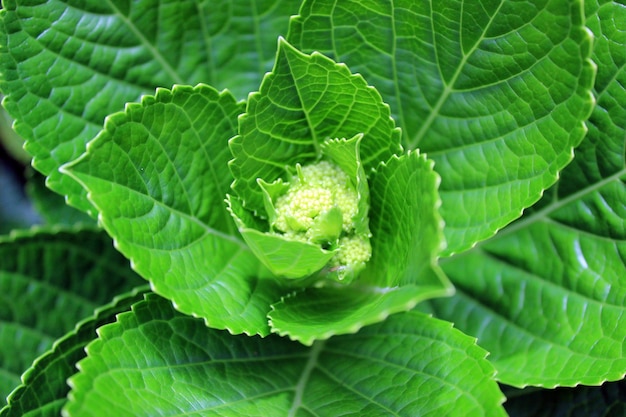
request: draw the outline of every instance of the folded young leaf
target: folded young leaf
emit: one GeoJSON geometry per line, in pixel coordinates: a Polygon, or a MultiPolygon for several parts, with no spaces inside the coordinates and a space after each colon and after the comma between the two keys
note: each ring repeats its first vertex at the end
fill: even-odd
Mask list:
{"type": "Polygon", "coordinates": [[[593,58],[600,64],[595,89],[597,104],[589,120],[589,135],[576,150],[577,156],[572,164],[565,169],[557,186],[550,190],[534,209],[475,252],[446,263],[444,268],[460,292],[457,298],[433,303],[439,316],[451,320],[467,333],[477,336],[480,344],[491,352],[490,359],[498,370],[498,378],[509,385],[571,386],[579,384],[594,385],[624,378],[626,371],[626,213],[623,206],[626,199],[626,163],[624,151],[626,144],[626,38],[616,22],[626,22],[626,10],[622,4],[608,2],[599,7],[597,3],[588,2],[588,20],[595,36],[593,58]]]}
{"type": "Polygon", "coordinates": [[[126,102],[137,101],[142,94],[150,94],[158,87],[170,87],[174,84],[210,83],[221,88],[230,87],[240,99],[257,87],[264,72],[272,67],[276,37],[286,32],[289,16],[297,11],[298,3],[287,0],[259,0],[251,8],[249,4],[224,0],[201,2],[195,0],[135,2],[104,2],[97,0],[26,2],[11,0],[3,2],[0,17],[0,88],[6,97],[4,104],[16,121],[16,130],[27,140],[26,149],[34,158],[34,167],[49,177],[48,184],[54,191],[69,196],[72,203],[83,210],[94,212],[82,188],[68,177],[60,174],[57,168],[81,155],[85,149],[85,144],[99,132],[107,115],[122,110],[126,102]]]}
{"type": "Polygon", "coordinates": [[[134,416],[175,415],[289,416],[304,415],[415,416],[421,415],[504,416],[503,397],[493,379],[493,367],[485,360],[486,352],[476,346],[474,340],[454,329],[451,325],[414,312],[397,315],[356,335],[336,337],[308,348],[275,336],[265,338],[237,336],[206,328],[201,320],[177,314],[168,301],[149,293],[144,302],[137,303],[131,312],[119,315],[118,322],[99,329],[100,338],[89,345],[87,358],[79,363],[80,372],[71,379],[72,393],[64,411],[68,416],[95,415],[130,415],[134,416]]]}
{"type": "Polygon", "coordinates": [[[438,258],[446,243],[443,236],[443,222],[438,211],[441,204],[438,192],[440,177],[433,169],[433,162],[417,151],[413,151],[399,157],[394,156],[390,160],[378,167],[371,180],[371,213],[370,220],[372,235],[372,258],[361,280],[373,286],[392,287],[410,284],[439,286],[446,293],[450,293],[451,286],[437,264],[438,258]]]}
{"type": "Polygon", "coordinates": [[[354,333],[363,326],[383,320],[391,314],[412,309],[418,302],[435,297],[444,297],[453,293],[452,286],[437,264],[438,256],[444,245],[441,219],[437,212],[440,202],[437,192],[440,177],[433,171],[432,162],[414,151],[400,157],[394,156],[386,163],[378,167],[371,180],[371,207],[372,257],[354,284],[346,287],[311,288],[288,297],[273,306],[273,310],[269,315],[272,331],[309,345],[316,339],[325,339],[335,334],[354,333]]]}
{"type": "Polygon", "coordinates": [[[403,145],[408,149],[419,148],[433,159],[442,178],[441,195],[448,255],[462,251],[487,238],[521,215],[523,209],[537,201],[545,190],[557,180],[558,173],[572,158],[572,150],[585,135],[584,121],[592,107],[593,66],[589,58],[591,39],[584,26],[581,1],[561,0],[540,0],[533,3],[447,0],[441,2],[358,0],[306,0],[299,15],[290,21],[289,41],[302,51],[319,51],[357,71],[379,90],[403,132],[403,145]]]}
{"type": "Polygon", "coordinates": [[[279,282],[267,276],[256,258],[236,233],[236,228],[223,200],[232,181],[227,163],[230,158],[227,142],[236,132],[236,121],[243,108],[228,91],[220,93],[204,84],[196,87],[177,86],[172,90],[158,89],[155,96],[144,96],[142,102],[127,105],[126,111],[109,117],[103,131],[89,145],[86,155],[62,169],[88,189],[90,200],[99,211],[102,225],[116,242],[116,247],[130,259],[135,270],[150,282],[154,291],[171,299],[182,312],[205,318],[210,326],[229,330],[234,333],[267,334],[269,330],[265,316],[271,303],[279,298],[283,291],[279,282]]]}
{"type": "Polygon", "coordinates": [[[375,89],[367,85],[361,76],[351,74],[346,65],[338,64],[317,52],[306,56],[281,39],[279,43],[274,69],[264,77],[259,92],[249,95],[246,112],[239,120],[239,135],[232,139],[230,144],[234,159],[230,164],[235,180],[233,189],[249,211],[264,213],[263,194],[257,183],[257,177],[269,183],[286,175],[288,167],[318,161],[321,157],[322,144],[326,139],[341,138],[351,138],[362,132],[360,155],[366,172],[391,156],[400,152],[400,133],[390,115],[389,109],[375,89]]]}
{"type": "MultiPolygon", "coordinates": [[[[397,287],[387,288],[361,286],[357,284],[348,286],[330,286],[319,288],[309,288],[286,297],[280,302],[273,305],[273,309],[268,315],[272,332],[310,346],[317,340],[323,340],[335,335],[355,333],[365,326],[383,321],[392,314],[409,311],[419,302],[432,298],[449,295],[451,290],[442,287],[441,283],[437,281],[441,277],[434,275],[430,277],[432,284],[413,285],[409,284],[397,287]]],[[[420,277],[425,280],[426,273],[420,277]]]]}
{"type": "Polygon", "coordinates": [[[127,293],[121,293],[111,302],[96,309],[94,315],[77,323],[75,329],[65,335],[54,343],[52,349],[36,359],[33,364],[22,376],[22,384],[15,389],[7,398],[8,405],[0,411],[0,417],[14,417],[45,416],[56,417],[60,415],[62,407],[65,405],[70,388],[67,384],[67,379],[77,372],[76,363],[86,356],[85,346],[97,337],[96,329],[115,320],[116,315],[122,312],[128,311],[133,304],[143,299],[143,295],[149,289],[145,286],[127,293]]]}
{"type": "Polygon", "coordinates": [[[0,237],[0,292],[2,299],[0,311],[0,398],[5,398],[20,382],[20,375],[31,365],[33,361],[51,347],[54,340],[72,330],[78,321],[92,315],[94,309],[110,301],[116,295],[144,282],[128,268],[128,261],[113,248],[110,238],[100,231],[92,229],[52,230],[44,229],[16,232],[12,235],[0,237]]]}

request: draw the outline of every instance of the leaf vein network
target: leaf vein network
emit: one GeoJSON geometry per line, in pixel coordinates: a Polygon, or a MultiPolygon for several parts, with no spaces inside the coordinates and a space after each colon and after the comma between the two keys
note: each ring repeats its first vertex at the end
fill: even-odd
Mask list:
{"type": "MultiPolygon", "coordinates": [[[[130,30],[146,48],[155,59],[172,79],[176,84],[184,84],[185,82],[184,78],[174,69],[157,48],[151,44],[141,31],[116,7],[112,0],[105,0],[107,4],[111,9],[125,24],[130,30]]],[[[159,7],[159,13],[161,12],[161,8],[159,7]]]]}

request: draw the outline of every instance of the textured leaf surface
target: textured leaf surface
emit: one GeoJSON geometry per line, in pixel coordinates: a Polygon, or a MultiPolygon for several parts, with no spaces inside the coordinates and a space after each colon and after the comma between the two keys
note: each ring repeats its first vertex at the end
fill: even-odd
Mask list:
{"type": "Polygon", "coordinates": [[[524,390],[517,390],[504,387],[503,391],[507,397],[505,405],[510,417],[552,417],[557,416],[580,417],[616,417],[626,415],[626,381],[607,383],[599,387],[558,388],[553,390],[539,390],[535,388],[528,388],[524,390]]]}
{"type": "Polygon", "coordinates": [[[5,398],[20,382],[20,376],[31,364],[34,359],[49,349],[54,341],[75,327],[76,322],[91,315],[95,308],[108,302],[120,291],[126,291],[143,281],[128,268],[128,262],[113,247],[109,238],[101,232],[93,230],[59,231],[41,231],[21,232],[0,238],[0,397],[5,398]]]}
{"type": "Polygon", "coordinates": [[[400,152],[400,132],[390,117],[389,108],[383,102],[378,92],[357,75],[352,75],[345,65],[338,64],[318,53],[306,56],[284,41],[280,40],[274,69],[264,79],[258,93],[250,95],[245,114],[239,119],[239,135],[232,140],[230,144],[234,159],[231,166],[236,181],[232,187],[247,208],[260,213],[264,212],[262,192],[256,181],[260,178],[269,183],[286,174],[286,168],[317,160],[321,155],[321,144],[328,139],[342,138],[349,139],[362,132],[363,138],[360,143],[360,157],[367,171],[396,153],[400,152]]]}
{"type": "MultiPolygon", "coordinates": [[[[405,285],[393,288],[363,287],[358,285],[344,286],[329,286],[321,288],[310,288],[285,298],[279,303],[274,304],[269,316],[272,331],[282,336],[286,336],[306,345],[311,345],[316,340],[327,339],[336,334],[346,334],[355,333],[364,326],[383,321],[391,314],[411,310],[419,301],[448,294],[437,283],[429,285],[405,285]]],[[[440,277],[428,277],[435,281],[440,277]]]]}
{"type": "Polygon", "coordinates": [[[280,236],[263,233],[253,229],[243,228],[240,231],[249,247],[255,254],[259,260],[263,262],[276,276],[292,279],[297,279],[307,277],[315,273],[324,267],[331,259],[334,255],[334,252],[323,250],[320,246],[306,242],[286,240],[280,236]]]}
{"type": "Polygon", "coordinates": [[[447,253],[459,252],[490,236],[521,214],[522,209],[537,201],[544,190],[557,180],[557,172],[571,160],[572,147],[579,143],[585,132],[583,121],[591,109],[592,64],[587,60],[590,50],[590,39],[583,27],[582,7],[579,1],[561,0],[464,2],[459,0],[437,2],[358,0],[305,0],[298,17],[291,20],[289,41],[303,51],[317,50],[345,63],[378,89],[403,130],[403,144],[410,149],[418,147],[436,162],[436,168],[441,176],[442,214],[446,222],[447,253]]]}
{"type": "Polygon", "coordinates": [[[71,416],[96,416],[104,413],[125,416],[181,415],[196,416],[211,414],[229,416],[393,416],[457,415],[462,416],[503,416],[502,396],[492,378],[493,370],[484,358],[485,352],[474,344],[473,340],[455,330],[448,324],[417,313],[406,313],[365,329],[357,335],[337,337],[309,348],[274,336],[266,338],[235,336],[206,328],[201,321],[174,313],[169,302],[149,295],[146,301],[135,305],[132,312],[120,315],[117,323],[100,328],[100,338],[88,346],[88,357],[78,365],[82,371],[71,379],[73,390],[66,411],[71,416]]]}
{"type": "Polygon", "coordinates": [[[336,334],[357,332],[362,326],[384,320],[389,314],[410,310],[418,302],[430,298],[450,295],[454,290],[436,262],[443,245],[442,221],[436,211],[440,203],[437,193],[439,178],[432,168],[432,162],[415,151],[400,157],[393,156],[386,164],[381,164],[372,176],[370,187],[371,195],[370,218],[372,257],[355,283],[346,287],[312,288],[283,299],[269,315],[273,331],[310,345],[317,338],[324,339],[336,334]]]}
{"type": "Polygon", "coordinates": [[[286,30],[289,16],[296,11],[297,2],[274,0],[255,1],[252,5],[246,2],[185,0],[181,1],[143,1],[139,2],[86,0],[72,1],[13,0],[3,2],[0,65],[3,80],[0,87],[6,96],[5,106],[17,121],[16,129],[27,141],[27,150],[35,157],[34,166],[43,173],[50,176],[49,185],[57,192],[75,196],[74,204],[85,210],[90,207],[80,187],[56,170],[59,166],[76,158],[85,151],[85,143],[100,132],[105,116],[122,109],[126,102],[136,101],[141,95],[153,92],[156,87],[170,87],[174,84],[210,83],[220,88],[230,87],[240,99],[257,87],[264,72],[269,70],[273,62],[276,38],[286,30]]]}
{"type": "Polygon", "coordinates": [[[137,290],[118,296],[110,303],[98,308],[93,316],[78,323],[75,329],[56,341],[52,349],[36,359],[34,363],[22,376],[22,384],[13,391],[8,398],[8,405],[0,411],[1,417],[59,416],[62,408],[67,400],[67,395],[70,389],[66,380],[77,371],[75,366],[78,361],[86,356],[84,349],[86,345],[97,337],[96,329],[101,326],[114,321],[116,314],[129,310],[132,304],[143,299],[143,294],[148,288],[137,290]]]}
{"type": "Polygon", "coordinates": [[[230,156],[226,141],[236,133],[236,118],[244,109],[229,93],[218,93],[211,87],[201,85],[197,87],[177,86],[172,91],[160,88],[155,96],[145,96],[141,103],[128,104],[125,112],[109,117],[103,131],[90,145],[85,156],[65,169],[89,191],[89,197],[100,212],[100,219],[107,232],[115,239],[118,249],[130,259],[136,271],[151,282],[154,291],[172,299],[181,311],[205,318],[212,327],[227,328],[235,333],[268,333],[266,316],[270,302],[280,298],[280,286],[272,278],[260,278],[261,268],[255,257],[235,233],[236,229],[223,201],[232,180],[227,164],[230,156]]]}
{"type": "Polygon", "coordinates": [[[614,2],[598,3],[589,2],[587,11],[591,28],[595,35],[594,60],[600,64],[595,89],[597,105],[590,119],[587,139],[577,148],[575,161],[564,170],[558,186],[549,191],[535,209],[476,251],[445,264],[444,268],[459,290],[459,295],[450,301],[435,302],[438,315],[453,321],[466,333],[477,336],[481,345],[491,352],[490,359],[496,366],[500,380],[511,385],[522,386],[528,384],[547,386],[585,384],[598,384],[604,381],[622,379],[626,373],[626,188],[626,166],[624,150],[626,143],[626,39],[623,24],[626,20],[626,6],[614,2]]]}

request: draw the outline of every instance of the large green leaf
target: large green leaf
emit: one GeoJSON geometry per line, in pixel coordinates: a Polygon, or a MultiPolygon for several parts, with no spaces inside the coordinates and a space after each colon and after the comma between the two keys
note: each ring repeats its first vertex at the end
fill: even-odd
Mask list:
{"type": "Polygon", "coordinates": [[[172,90],[158,89],[155,96],[144,96],[141,103],[128,104],[125,111],[109,117],[103,130],[89,146],[86,154],[74,163],[63,168],[89,191],[89,198],[99,211],[102,225],[116,241],[116,247],[130,259],[135,270],[151,282],[154,291],[172,299],[181,311],[205,318],[210,326],[229,330],[235,333],[267,334],[269,330],[265,316],[271,302],[279,299],[282,289],[274,279],[261,277],[261,265],[236,233],[235,226],[223,202],[232,180],[227,164],[230,157],[227,142],[236,132],[237,117],[244,109],[229,92],[220,93],[205,84],[196,87],[178,86],[172,90]]]}
{"type": "Polygon", "coordinates": [[[95,308],[108,302],[120,291],[125,291],[144,282],[128,268],[128,262],[114,249],[110,239],[101,231],[87,230],[69,230],[17,232],[10,236],[0,237],[0,397],[3,398],[21,382],[19,377],[31,364],[33,360],[50,348],[54,340],[64,335],[72,329],[78,321],[91,315],[95,308]]]}
{"type": "Polygon", "coordinates": [[[400,133],[390,116],[389,109],[375,89],[367,85],[361,76],[351,74],[345,65],[336,63],[317,52],[307,56],[280,39],[274,68],[264,79],[258,92],[249,96],[246,112],[239,120],[239,135],[231,140],[230,144],[234,159],[230,165],[235,178],[233,189],[247,208],[260,214],[265,212],[262,192],[257,183],[258,177],[269,183],[280,177],[286,177],[288,167],[315,161],[321,157],[323,142],[328,139],[342,138],[349,139],[360,133],[364,135],[360,143],[360,158],[367,172],[400,151],[400,133]]]}
{"type": "Polygon", "coordinates": [[[455,330],[448,324],[417,313],[406,313],[365,329],[356,335],[336,337],[308,348],[275,336],[265,338],[237,336],[206,328],[200,320],[176,314],[168,301],[150,294],[145,301],[135,305],[132,312],[119,315],[118,322],[99,329],[100,338],[87,347],[88,357],[79,363],[80,372],[69,380],[73,388],[65,411],[68,416],[114,415],[119,416],[211,415],[232,416],[423,416],[430,415],[481,416],[503,416],[502,396],[492,379],[493,369],[484,358],[487,353],[475,345],[472,339],[455,330]]]}
{"type": "Polygon", "coordinates": [[[75,196],[74,204],[86,211],[90,207],[80,187],[57,170],[59,166],[80,156],[85,151],[85,144],[99,132],[107,115],[122,109],[125,103],[138,100],[141,95],[153,92],[156,87],[170,87],[174,84],[210,83],[220,88],[230,87],[238,97],[243,98],[258,85],[264,72],[269,70],[273,62],[276,38],[287,29],[289,15],[296,11],[297,2],[285,0],[268,0],[248,2],[186,0],[128,1],[80,0],[76,1],[6,0],[3,4],[0,27],[0,88],[6,96],[5,106],[16,120],[16,129],[27,141],[26,149],[34,158],[34,167],[49,177],[49,187],[62,194],[75,196]]]}
{"type": "Polygon", "coordinates": [[[623,25],[626,20],[626,7],[616,2],[587,3],[588,24],[595,34],[594,60],[600,65],[595,90],[597,104],[589,122],[589,135],[577,150],[574,162],[564,170],[558,185],[548,192],[537,207],[486,244],[464,257],[455,258],[443,266],[459,290],[459,295],[451,300],[434,303],[438,315],[453,321],[467,333],[477,336],[481,345],[491,352],[490,358],[498,370],[498,376],[503,382],[517,386],[529,384],[547,386],[585,384],[598,384],[604,381],[622,379],[626,373],[626,192],[626,160],[626,38],[623,25]]]}
{"type": "Polygon", "coordinates": [[[8,397],[8,405],[0,411],[0,417],[59,416],[62,408],[67,400],[67,395],[70,390],[66,380],[77,371],[75,367],[76,363],[86,356],[85,346],[97,337],[96,329],[106,324],[114,321],[117,314],[129,310],[132,304],[141,300],[148,288],[144,287],[116,297],[113,301],[97,309],[93,316],[78,323],[74,330],[65,335],[54,343],[53,348],[37,359],[29,369],[22,375],[22,384],[15,389],[8,397]]]}
{"type": "Polygon", "coordinates": [[[381,321],[390,314],[409,310],[419,302],[430,298],[451,295],[454,290],[437,264],[437,259],[444,245],[441,219],[437,212],[440,202],[437,193],[439,178],[432,168],[432,162],[414,151],[400,157],[394,156],[386,163],[380,165],[371,178],[371,205],[370,224],[372,235],[372,257],[357,280],[350,286],[329,286],[325,288],[311,288],[288,297],[273,306],[273,310],[269,315],[273,331],[309,345],[316,339],[328,338],[334,334],[353,333],[365,325],[381,321]]]}
{"type": "Polygon", "coordinates": [[[359,72],[380,91],[403,131],[403,144],[410,149],[418,147],[436,162],[436,168],[443,180],[440,189],[448,254],[462,251],[490,236],[520,215],[523,209],[537,201],[544,190],[555,182],[559,171],[571,160],[573,147],[579,143],[585,132],[583,121],[591,111],[593,67],[588,58],[591,48],[590,38],[583,25],[581,1],[567,0],[501,1],[472,1],[450,0],[435,2],[404,0],[306,0],[298,17],[291,20],[289,41],[303,51],[317,50],[359,72]]]}

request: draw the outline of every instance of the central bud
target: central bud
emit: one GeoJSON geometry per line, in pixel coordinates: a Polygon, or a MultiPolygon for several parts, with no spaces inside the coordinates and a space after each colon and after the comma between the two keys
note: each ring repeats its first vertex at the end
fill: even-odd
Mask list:
{"type": "Polygon", "coordinates": [[[369,236],[355,236],[355,221],[358,211],[359,196],[349,176],[339,167],[327,161],[322,161],[309,165],[296,167],[296,174],[291,180],[286,192],[274,201],[274,215],[271,224],[273,231],[291,239],[320,245],[324,249],[337,251],[329,265],[334,270],[352,270],[368,261],[371,255],[371,247],[369,243],[369,236]]]}
{"type": "Polygon", "coordinates": [[[358,211],[358,195],[348,176],[337,166],[325,161],[302,167],[296,166],[297,174],[293,179],[287,192],[278,198],[275,204],[276,217],[273,226],[277,230],[292,238],[307,241],[329,247],[334,246],[342,233],[348,234],[353,232],[354,228],[353,220],[358,211]]]}

